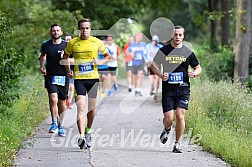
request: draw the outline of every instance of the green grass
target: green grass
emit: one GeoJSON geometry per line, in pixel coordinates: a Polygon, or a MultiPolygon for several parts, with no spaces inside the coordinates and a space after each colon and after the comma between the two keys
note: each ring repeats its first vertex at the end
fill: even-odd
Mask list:
{"type": "Polygon", "coordinates": [[[186,115],[186,126],[189,128],[193,128],[193,133],[201,136],[202,138],[198,144],[202,145],[204,149],[212,153],[221,158],[233,166],[238,166],[243,167],[252,166],[252,126],[252,102],[252,96],[245,89],[238,85],[222,81],[220,82],[214,82],[195,80],[192,84],[190,107],[186,115]]]}
{"type": "Polygon", "coordinates": [[[0,166],[10,166],[11,162],[19,148],[22,147],[22,141],[32,134],[34,130],[34,128],[48,116],[48,109],[43,106],[47,106],[47,99],[45,98],[47,95],[45,90],[43,87],[43,78],[36,75],[32,76],[26,76],[20,83],[21,88],[17,91],[20,95],[19,99],[17,100],[11,108],[9,108],[2,113],[0,113],[0,166]]]}

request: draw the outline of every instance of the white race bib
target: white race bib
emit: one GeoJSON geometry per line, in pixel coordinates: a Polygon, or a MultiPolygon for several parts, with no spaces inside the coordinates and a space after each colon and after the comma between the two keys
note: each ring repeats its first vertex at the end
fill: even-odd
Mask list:
{"type": "Polygon", "coordinates": [[[61,86],[65,86],[65,82],[66,76],[52,76],[52,84],[60,85],[61,86]]]}
{"type": "Polygon", "coordinates": [[[94,66],[92,62],[88,63],[80,64],[78,65],[79,69],[79,74],[85,74],[90,73],[94,71],[94,66]]]}
{"type": "Polygon", "coordinates": [[[183,84],[183,72],[178,72],[176,73],[171,73],[169,74],[168,83],[171,84],[183,84]]]}

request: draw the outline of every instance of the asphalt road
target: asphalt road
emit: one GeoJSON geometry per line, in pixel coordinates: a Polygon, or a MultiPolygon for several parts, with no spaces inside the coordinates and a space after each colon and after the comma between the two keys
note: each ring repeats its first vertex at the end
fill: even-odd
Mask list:
{"type": "Polygon", "coordinates": [[[186,133],[182,143],[183,154],[178,154],[172,153],[172,148],[174,143],[175,137],[174,129],[172,129],[169,139],[165,145],[161,144],[159,140],[159,136],[163,129],[162,120],[163,112],[162,114],[161,103],[155,103],[152,96],[149,95],[149,86],[147,78],[144,79],[143,97],[135,97],[133,92],[129,93],[124,80],[119,82],[119,90],[109,97],[104,98],[99,95],[97,110],[97,114],[94,122],[92,131],[93,135],[93,146],[89,149],[80,150],[76,143],[79,136],[76,124],[76,106],[72,109],[68,109],[65,122],[65,127],[67,131],[67,135],[63,138],[56,135],[49,134],[48,131],[51,121],[50,117],[45,120],[37,129],[35,135],[24,141],[24,148],[20,149],[14,162],[14,166],[23,167],[42,167],[46,166],[61,167],[76,167],[83,166],[87,167],[91,166],[96,167],[151,167],[165,167],[172,166],[199,167],[206,166],[219,167],[230,166],[222,160],[206,152],[202,151],[201,147],[191,143],[200,139],[200,134],[192,136],[193,128],[186,133]],[[191,140],[186,137],[187,136],[191,137],[191,140]]]}

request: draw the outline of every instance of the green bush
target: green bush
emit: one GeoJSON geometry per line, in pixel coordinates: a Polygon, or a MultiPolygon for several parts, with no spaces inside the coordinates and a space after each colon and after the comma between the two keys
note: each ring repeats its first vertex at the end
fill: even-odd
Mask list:
{"type": "Polygon", "coordinates": [[[252,75],[250,75],[248,79],[244,84],[248,87],[250,92],[252,92],[252,75]]]}
{"type": "Polygon", "coordinates": [[[46,92],[43,86],[43,77],[39,78],[36,76],[29,76],[23,78],[23,80],[20,84],[21,89],[17,92],[20,94],[20,98],[15,102],[11,108],[7,108],[5,112],[0,113],[0,166],[7,166],[11,165],[11,161],[18,149],[22,146],[22,142],[27,136],[32,134],[34,127],[38,125],[38,123],[44,120],[48,114],[48,113],[44,106],[47,106],[47,100],[44,98],[40,98],[46,96],[46,92]]]}
{"type": "Polygon", "coordinates": [[[20,75],[22,75],[24,67],[22,66],[24,62],[22,56],[11,46],[13,45],[8,43],[7,44],[6,39],[11,35],[10,22],[5,15],[6,14],[0,12],[0,30],[1,28],[0,37],[0,68],[0,113],[5,111],[7,107],[10,107],[15,100],[16,100],[18,96],[16,92],[16,90],[18,87],[18,82],[20,75]]]}
{"type": "Polygon", "coordinates": [[[197,47],[195,50],[196,55],[200,62],[200,63],[204,70],[204,78],[208,78],[215,81],[219,81],[225,79],[225,80],[229,79],[230,81],[233,76],[234,62],[234,55],[233,51],[229,48],[225,47],[219,47],[218,51],[214,52],[213,52],[207,44],[201,44],[203,45],[197,47]]]}
{"type": "Polygon", "coordinates": [[[252,96],[244,88],[239,85],[221,81],[219,82],[201,81],[197,79],[193,81],[192,86],[191,99],[189,111],[187,113],[187,126],[194,129],[193,134],[199,134],[203,137],[199,142],[206,150],[212,152],[232,165],[241,166],[252,166],[252,156],[251,152],[252,148],[252,139],[251,141],[252,133],[252,110],[251,112],[252,104],[252,96]]]}

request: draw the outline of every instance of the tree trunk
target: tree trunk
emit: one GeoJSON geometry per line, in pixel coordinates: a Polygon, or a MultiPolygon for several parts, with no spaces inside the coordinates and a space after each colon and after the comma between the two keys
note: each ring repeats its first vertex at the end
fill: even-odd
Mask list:
{"type": "MultiPolygon", "coordinates": [[[[218,25],[217,20],[210,20],[210,44],[212,49],[214,50],[216,49],[218,44],[217,43],[217,27],[218,25]]],[[[208,9],[210,13],[214,11],[218,11],[218,4],[219,0],[208,0],[208,8],[210,9],[208,9]]]]}
{"type": "Polygon", "coordinates": [[[239,79],[242,83],[243,82],[248,78],[249,70],[249,57],[250,53],[251,37],[251,22],[250,24],[251,18],[251,0],[237,0],[237,10],[238,12],[236,24],[236,42],[235,57],[234,78],[235,80],[239,79]]]}
{"type": "Polygon", "coordinates": [[[221,11],[223,12],[224,16],[223,18],[222,16],[221,23],[221,44],[229,47],[230,45],[230,15],[228,11],[230,10],[230,0],[222,0],[220,1],[221,5],[221,11]]]}

